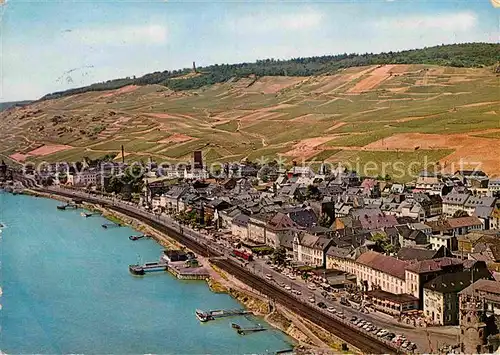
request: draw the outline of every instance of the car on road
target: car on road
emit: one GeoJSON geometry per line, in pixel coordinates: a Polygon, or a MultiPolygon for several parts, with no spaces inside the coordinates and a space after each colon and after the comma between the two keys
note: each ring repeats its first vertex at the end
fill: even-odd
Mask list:
{"type": "Polygon", "coordinates": [[[293,292],[297,295],[301,295],[302,294],[300,290],[293,290],[293,292]]]}
{"type": "Polygon", "coordinates": [[[317,306],[323,309],[326,309],[327,307],[325,303],[323,302],[319,302],[318,301],[317,306]]]}
{"type": "Polygon", "coordinates": [[[308,287],[308,289],[312,290],[316,290],[316,286],[314,284],[310,284],[306,287],[308,287]]]}
{"type": "Polygon", "coordinates": [[[333,307],[329,307],[328,306],[327,311],[331,313],[336,313],[336,309],[333,307]]]}
{"type": "Polygon", "coordinates": [[[375,334],[379,337],[384,337],[389,333],[386,329],[382,329],[380,330],[375,334]]]}
{"type": "Polygon", "coordinates": [[[343,312],[341,311],[337,311],[337,316],[341,318],[341,319],[345,319],[345,316],[343,312]]]}
{"type": "Polygon", "coordinates": [[[350,321],[354,323],[355,322],[358,320],[357,316],[352,316],[350,320],[350,321]]]}
{"type": "Polygon", "coordinates": [[[308,300],[309,302],[314,303],[315,303],[315,298],[313,297],[309,297],[308,300]]]}
{"type": "Polygon", "coordinates": [[[393,333],[390,333],[385,336],[383,337],[388,340],[391,340],[397,335],[393,333]]]}

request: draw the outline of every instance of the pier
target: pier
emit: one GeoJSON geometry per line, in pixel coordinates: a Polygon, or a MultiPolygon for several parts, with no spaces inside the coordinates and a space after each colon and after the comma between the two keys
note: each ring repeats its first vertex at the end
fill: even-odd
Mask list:
{"type": "Polygon", "coordinates": [[[243,335],[245,335],[250,333],[263,331],[267,330],[267,329],[260,325],[260,324],[254,327],[250,327],[244,328],[239,325],[235,323],[232,323],[232,328],[236,330],[238,334],[243,335]]]}
{"type": "Polygon", "coordinates": [[[229,309],[227,310],[211,310],[207,311],[197,310],[195,312],[196,317],[202,322],[206,322],[212,320],[218,319],[219,318],[235,316],[244,315],[248,315],[253,314],[252,312],[244,309],[229,309]]]}

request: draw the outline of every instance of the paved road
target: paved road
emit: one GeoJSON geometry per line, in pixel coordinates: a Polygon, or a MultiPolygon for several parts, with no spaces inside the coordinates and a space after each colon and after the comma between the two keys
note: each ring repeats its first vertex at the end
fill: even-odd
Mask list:
{"type": "Polygon", "coordinates": [[[149,219],[153,218],[160,223],[179,232],[202,245],[206,246],[208,252],[225,256],[245,266],[250,272],[255,273],[264,278],[268,274],[272,275],[273,282],[289,285],[295,290],[300,290],[301,295],[294,295],[307,304],[309,296],[314,295],[316,303],[321,301],[328,305],[342,311],[349,320],[353,315],[366,320],[378,327],[386,329],[397,334],[403,334],[411,341],[418,345],[418,352],[436,352],[438,348],[444,344],[456,344],[458,331],[454,329],[449,329],[444,332],[436,332],[423,328],[416,328],[399,323],[388,315],[378,312],[373,312],[369,314],[362,313],[352,308],[340,304],[339,300],[333,302],[326,299],[321,295],[321,289],[309,290],[305,281],[297,279],[292,280],[286,276],[272,269],[266,264],[264,259],[257,259],[252,262],[245,263],[231,256],[231,245],[217,244],[206,235],[182,225],[167,215],[155,215],[140,208],[135,204],[117,199],[88,193],[55,187],[50,187],[51,191],[68,193],[76,197],[90,198],[118,207],[125,209],[143,216],[149,219]]]}

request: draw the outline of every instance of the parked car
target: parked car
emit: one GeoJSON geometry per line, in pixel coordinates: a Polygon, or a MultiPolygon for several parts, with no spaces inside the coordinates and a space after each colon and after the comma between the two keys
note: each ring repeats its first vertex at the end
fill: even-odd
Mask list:
{"type": "Polygon", "coordinates": [[[312,290],[316,290],[316,286],[313,284],[309,284],[308,287],[308,289],[312,290]]]}
{"type": "Polygon", "coordinates": [[[336,313],[336,309],[335,308],[330,306],[330,307],[327,308],[328,312],[332,313],[336,313]]]}
{"type": "Polygon", "coordinates": [[[356,316],[352,316],[350,320],[351,322],[355,322],[358,318],[356,316]]]}
{"type": "Polygon", "coordinates": [[[291,286],[290,285],[286,285],[285,288],[286,290],[290,291],[291,290],[291,286]]]}
{"type": "Polygon", "coordinates": [[[271,274],[267,274],[265,275],[266,279],[271,280],[272,280],[272,275],[271,274]]]}
{"type": "Polygon", "coordinates": [[[319,302],[318,301],[317,306],[323,309],[326,309],[327,307],[325,303],[323,302],[319,302]]]}
{"type": "Polygon", "coordinates": [[[312,303],[315,303],[315,298],[313,297],[309,297],[308,301],[312,303]]]}
{"type": "Polygon", "coordinates": [[[386,335],[385,338],[389,340],[393,340],[391,339],[395,338],[396,335],[394,333],[390,333],[386,335]]]}
{"type": "Polygon", "coordinates": [[[384,337],[389,333],[386,329],[382,329],[380,330],[375,334],[379,337],[384,337]]]}

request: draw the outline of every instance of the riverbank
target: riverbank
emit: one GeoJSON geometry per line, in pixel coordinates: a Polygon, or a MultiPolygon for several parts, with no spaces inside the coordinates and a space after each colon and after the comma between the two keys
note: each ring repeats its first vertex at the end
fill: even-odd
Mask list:
{"type": "MultiPolygon", "coordinates": [[[[290,310],[274,306],[270,308],[267,298],[260,294],[230,275],[226,274],[213,265],[205,258],[199,257],[200,261],[210,271],[210,277],[207,281],[210,289],[216,293],[227,293],[256,315],[264,318],[271,326],[280,330],[295,340],[295,344],[301,352],[309,352],[313,351],[323,352],[340,351],[344,342],[325,330],[296,315],[290,310]]],[[[102,216],[122,225],[126,225],[153,237],[157,243],[166,248],[188,249],[167,235],[153,228],[146,224],[127,215],[96,205],[83,202],[82,207],[94,212],[99,211],[102,216]]],[[[29,195],[54,199],[65,202],[69,202],[73,199],[63,197],[53,194],[35,191],[27,190],[29,195]]],[[[349,346],[352,352],[357,352],[354,347],[349,346]]]]}

